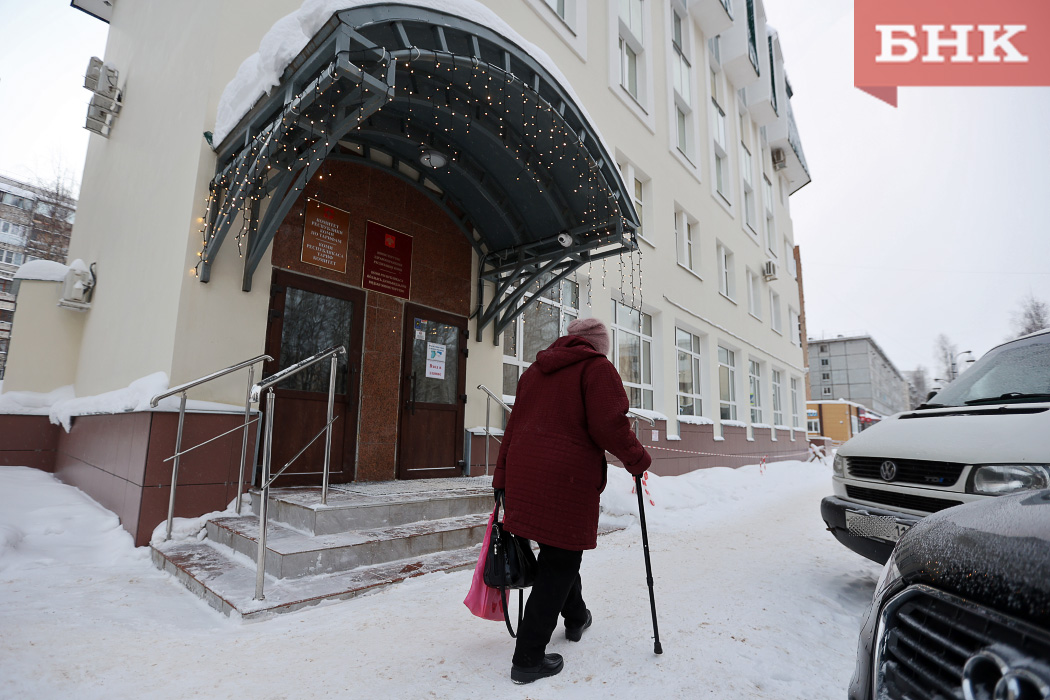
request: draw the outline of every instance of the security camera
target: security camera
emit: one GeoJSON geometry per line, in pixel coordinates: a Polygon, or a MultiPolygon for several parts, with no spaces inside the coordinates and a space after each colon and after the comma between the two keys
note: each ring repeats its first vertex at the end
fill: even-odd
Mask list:
{"type": "Polygon", "coordinates": [[[573,239],[571,235],[565,232],[558,234],[557,239],[558,243],[563,247],[568,248],[573,244],[573,239]]]}

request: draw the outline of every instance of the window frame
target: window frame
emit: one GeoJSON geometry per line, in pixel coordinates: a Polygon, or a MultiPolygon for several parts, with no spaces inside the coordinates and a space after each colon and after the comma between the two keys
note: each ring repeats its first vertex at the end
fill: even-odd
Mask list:
{"type": "Polygon", "coordinates": [[[761,362],[749,358],[748,376],[749,384],[749,404],[751,424],[764,424],[763,418],[761,362]]]}
{"type": "Polygon", "coordinates": [[[675,364],[677,382],[676,399],[676,409],[677,415],[703,416],[702,347],[702,341],[699,335],[676,326],[675,331],[676,365],[675,364]],[[689,364],[693,392],[682,392],[682,362],[684,358],[689,364]],[[691,400],[694,413],[682,413],[683,399],[691,400]],[[683,335],[687,337],[683,339],[689,343],[689,348],[682,347],[683,335]]]}
{"type": "MultiPolygon", "coordinates": [[[[504,337],[500,343],[503,375],[501,387],[504,395],[515,396],[517,392],[507,393],[507,367],[512,366],[517,367],[517,375],[514,383],[515,389],[522,373],[533,363],[525,359],[526,335],[527,331],[525,327],[526,313],[520,313],[503,333],[504,337]],[[514,344],[514,355],[505,354],[509,342],[514,344]]],[[[559,312],[559,335],[564,335],[570,322],[580,317],[580,285],[577,280],[563,279],[557,287],[558,299],[556,300],[549,296],[554,290],[548,290],[536,304],[546,304],[559,312]],[[564,304],[565,289],[571,289],[575,284],[575,307],[564,304]]],[[[525,299],[531,299],[535,294],[531,291],[525,293],[525,299]]]]}
{"type": "Polygon", "coordinates": [[[721,295],[735,303],[735,275],[733,253],[725,244],[719,242],[717,245],[717,250],[719,270],[719,291],[721,295]]]}
{"type": "Polygon", "coordinates": [[[610,347],[613,362],[620,374],[631,408],[640,408],[644,410],[653,410],[655,405],[654,375],[653,364],[655,341],[653,331],[653,316],[642,310],[633,309],[612,298],[611,302],[612,320],[610,327],[612,337],[610,347]],[[639,362],[638,375],[641,381],[637,382],[625,380],[625,374],[620,368],[620,346],[624,335],[637,336],[639,344],[639,362]],[[639,318],[637,326],[622,322],[625,312],[636,312],[639,318]],[[632,398],[632,389],[637,391],[640,405],[636,405],[632,398]],[[648,319],[648,333],[646,333],[646,323],[648,319]]]}
{"type": "Polygon", "coordinates": [[[722,345],[718,345],[717,352],[719,383],[719,413],[720,421],[729,420],[738,421],[736,386],[736,352],[722,345]],[[724,386],[728,391],[723,391],[724,386]],[[725,359],[722,358],[725,352],[725,359]],[[728,398],[724,397],[728,394],[728,398]]]}

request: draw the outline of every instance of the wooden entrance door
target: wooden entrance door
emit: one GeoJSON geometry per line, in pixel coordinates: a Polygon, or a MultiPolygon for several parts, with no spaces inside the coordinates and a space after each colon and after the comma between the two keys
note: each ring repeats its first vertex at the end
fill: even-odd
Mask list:
{"type": "Polygon", "coordinates": [[[401,386],[402,390],[398,470],[398,478],[405,479],[459,476],[463,468],[465,383],[467,319],[409,304],[405,304],[405,319],[401,386]]]}
{"type": "MultiPolygon", "coordinates": [[[[344,345],[348,356],[340,359],[337,373],[330,473],[330,483],[345,483],[354,479],[362,338],[366,295],[362,291],[275,269],[272,282],[266,352],[276,360],[264,364],[264,374],[268,376],[332,346],[344,345]]],[[[326,424],[330,360],[325,360],[293,376],[275,387],[276,408],[274,415],[272,473],[276,472],[297,454],[326,424]]],[[[275,482],[274,486],[321,485],[325,438],[322,434],[275,482]]]]}

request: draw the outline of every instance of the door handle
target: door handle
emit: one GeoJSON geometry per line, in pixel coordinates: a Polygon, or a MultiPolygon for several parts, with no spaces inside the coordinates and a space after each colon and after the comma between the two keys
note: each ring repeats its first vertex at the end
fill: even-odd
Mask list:
{"type": "Polygon", "coordinates": [[[410,378],[410,398],[408,402],[408,407],[411,415],[415,415],[416,391],[416,372],[413,372],[410,378]]]}

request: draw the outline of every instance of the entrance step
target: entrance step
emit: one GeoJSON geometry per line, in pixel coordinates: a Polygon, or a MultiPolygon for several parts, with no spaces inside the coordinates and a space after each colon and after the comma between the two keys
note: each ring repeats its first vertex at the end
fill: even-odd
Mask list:
{"type": "MultiPolygon", "coordinates": [[[[403,482],[380,482],[330,487],[326,506],[321,504],[321,489],[313,487],[278,489],[271,490],[267,521],[283,524],[310,535],[327,535],[361,529],[380,528],[405,525],[416,522],[460,517],[478,513],[490,513],[493,506],[491,478],[438,479],[403,482]]],[[[261,497],[257,491],[252,491],[252,513],[258,514],[261,497]]]]}
{"type": "Polygon", "coordinates": [[[480,552],[480,546],[359,568],[338,574],[291,579],[275,579],[267,575],[264,600],[253,600],[256,578],[254,562],[225,548],[216,547],[206,542],[165,543],[153,547],[151,554],[156,567],[172,574],[192,592],[223,614],[248,620],[266,618],[278,613],[291,612],[328,600],[343,600],[424,574],[472,569],[475,565],[480,552]]]}
{"type": "MultiPolygon", "coordinates": [[[[490,477],[338,485],[330,488],[327,505],[320,506],[320,489],[311,487],[272,489],[268,510],[265,598],[255,601],[258,515],[222,516],[207,522],[204,538],[153,544],[151,555],[156,566],[171,573],[188,588],[223,614],[251,619],[294,610],[326,600],[339,600],[426,573],[474,568],[493,504],[490,477]]],[[[252,493],[253,510],[258,510],[259,493],[252,493]]],[[[600,527],[599,535],[613,530],[600,527]]]]}
{"type": "MultiPolygon", "coordinates": [[[[266,555],[266,572],[277,578],[296,578],[347,571],[356,568],[468,547],[482,543],[489,515],[483,512],[456,517],[420,521],[386,528],[353,530],[325,535],[311,535],[271,521],[267,524],[266,555]]],[[[257,516],[216,518],[207,524],[207,535],[214,543],[225,546],[256,561],[259,529],[257,516]]]]}

